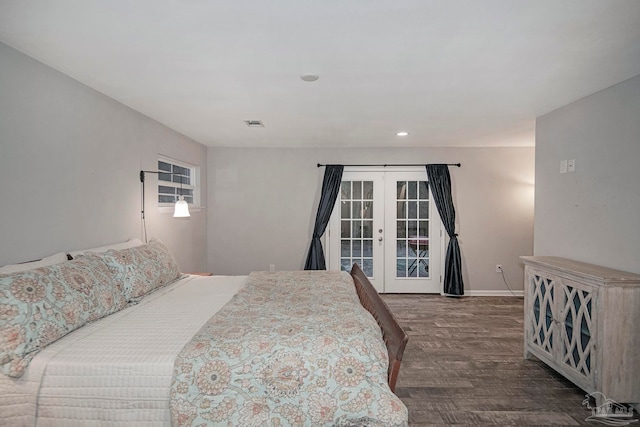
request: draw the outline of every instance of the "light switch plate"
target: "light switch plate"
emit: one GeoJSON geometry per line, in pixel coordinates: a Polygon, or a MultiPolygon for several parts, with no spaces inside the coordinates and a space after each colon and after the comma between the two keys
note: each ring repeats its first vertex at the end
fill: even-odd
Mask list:
{"type": "Polygon", "coordinates": [[[569,160],[568,161],[568,165],[567,163],[568,169],[567,167],[568,172],[575,172],[575,159],[571,159],[569,160]]]}
{"type": "Polygon", "coordinates": [[[567,173],[568,168],[568,164],[567,160],[561,160],[560,163],[560,174],[567,173]]]}

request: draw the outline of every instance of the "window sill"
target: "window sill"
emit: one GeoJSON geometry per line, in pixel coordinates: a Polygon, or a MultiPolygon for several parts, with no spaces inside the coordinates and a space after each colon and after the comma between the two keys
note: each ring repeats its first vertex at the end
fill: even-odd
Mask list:
{"type": "MultiPolygon", "coordinates": [[[[169,207],[168,207],[161,206],[157,207],[159,213],[164,214],[164,213],[168,213],[173,214],[175,210],[173,206],[169,207]]],[[[205,209],[206,208],[202,207],[189,206],[189,211],[190,213],[195,212],[199,212],[205,209]]]]}

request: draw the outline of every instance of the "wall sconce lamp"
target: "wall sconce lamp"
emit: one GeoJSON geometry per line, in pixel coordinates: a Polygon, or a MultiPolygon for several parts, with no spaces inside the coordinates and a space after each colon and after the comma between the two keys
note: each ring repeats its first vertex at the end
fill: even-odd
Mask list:
{"type": "MultiPolygon", "coordinates": [[[[175,204],[174,212],[173,217],[190,217],[190,215],[188,207],[188,203],[184,200],[182,183],[182,177],[180,180],[180,193],[178,199],[175,204]]],[[[145,173],[159,174],[180,175],[179,173],[175,173],[163,171],[148,171],[140,170],[140,180],[142,184],[142,217],[143,223],[145,218],[145,208],[144,210],[145,202],[145,185],[144,187],[145,179],[145,173]]]]}

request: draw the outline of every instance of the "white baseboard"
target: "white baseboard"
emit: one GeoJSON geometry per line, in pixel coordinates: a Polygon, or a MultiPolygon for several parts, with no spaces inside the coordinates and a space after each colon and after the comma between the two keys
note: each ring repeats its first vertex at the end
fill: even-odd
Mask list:
{"type": "Polygon", "coordinates": [[[524,290],[513,290],[513,294],[508,290],[465,290],[464,296],[497,296],[514,297],[514,293],[516,297],[524,297],[524,290]]]}

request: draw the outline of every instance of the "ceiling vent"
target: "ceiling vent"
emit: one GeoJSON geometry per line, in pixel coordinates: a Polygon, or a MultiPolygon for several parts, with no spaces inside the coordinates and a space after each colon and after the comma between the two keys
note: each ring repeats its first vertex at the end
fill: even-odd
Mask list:
{"type": "Polygon", "coordinates": [[[249,127],[264,127],[264,124],[259,120],[245,120],[244,123],[249,127]]]}

